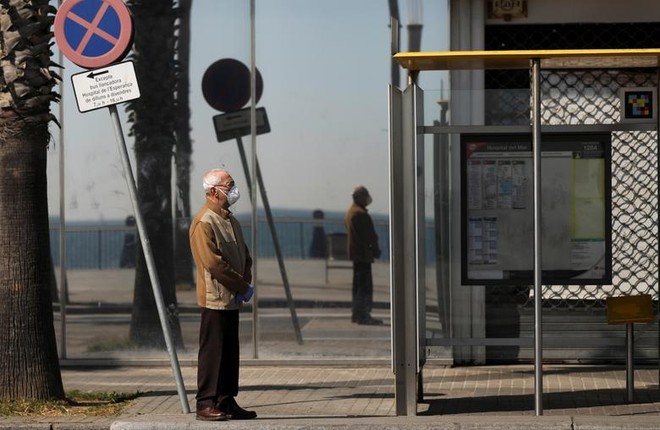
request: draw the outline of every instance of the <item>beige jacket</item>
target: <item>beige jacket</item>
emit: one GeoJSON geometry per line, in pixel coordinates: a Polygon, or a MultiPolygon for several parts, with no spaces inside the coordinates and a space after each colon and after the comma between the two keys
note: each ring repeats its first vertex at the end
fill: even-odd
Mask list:
{"type": "Polygon", "coordinates": [[[240,225],[230,212],[214,205],[207,201],[195,216],[192,221],[189,232],[190,244],[196,267],[196,293],[198,306],[219,310],[228,310],[239,309],[240,305],[235,303],[235,296],[237,292],[244,293],[248,288],[252,280],[251,270],[252,262],[248,249],[243,237],[240,225]]]}

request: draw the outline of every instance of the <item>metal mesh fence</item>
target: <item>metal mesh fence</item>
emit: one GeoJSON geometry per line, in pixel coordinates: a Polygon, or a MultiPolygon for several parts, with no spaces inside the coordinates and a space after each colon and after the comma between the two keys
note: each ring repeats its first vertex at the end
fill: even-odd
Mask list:
{"type": "MultiPolygon", "coordinates": [[[[613,282],[611,286],[551,285],[543,286],[543,303],[545,307],[562,308],[603,308],[607,297],[625,294],[651,294],[657,302],[658,268],[658,230],[657,223],[658,201],[658,136],[656,131],[612,132],[612,262],[613,282]]],[[[541,79],[541,124],[563,125],[616,124],[620,119],[620,108],[619,89],[623,87],[655,87],[657,83],[656,73],[642,70],[590,70],[586,71],[543,71],[541,79]]],[[[487,123],[492,124],[530,124],[529,91],[510,89],[492,90],[487,103],[487,123]]],[[[518,289],[519,303],[532,306],[532,299],[527,289],[518,289]]]]}
{"type": "MultiPolygon", "coordinates": [[[[646,131],[612,132],[612,260],[613,286],[544,286],[544,307],[603,309],[607,296],[627,294],[651,294],[657,307],[658,263],[658,133],[646,131]]],[[[547,71],[542,74],[542,124],[572,125],[585,124],[617,124],[620,119],[619,89],[623,87],[655,87],[658,83],[656,70],[618,70],[547,71]]],[[[600,49],[655,48],[660,40],[660,26],[655,22],[635,22],[631,23],[562,23],[518,25],[487,25],[485,33],[485,50],[526,49],[600,49]]],[[[491,124],[530,124],[529,71],[486,71],[486,87],[494,92],[493,100],[487,100],[487,122],[491,124]]],[[[532,305],[527,289],[519,291],[518,303],[532,305]]]]}

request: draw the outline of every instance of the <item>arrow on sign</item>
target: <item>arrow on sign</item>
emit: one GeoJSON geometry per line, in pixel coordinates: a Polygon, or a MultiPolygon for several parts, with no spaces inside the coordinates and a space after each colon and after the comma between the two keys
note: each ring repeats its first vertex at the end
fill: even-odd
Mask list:
{"type": "Polygon", "coordinates": [[[95,72],[93,71],[89,73],[89,74],[85,76],[92,79],[103,74],[105,74],[109,72],[108,70],[103,70],[105,71],[95,72]]]}

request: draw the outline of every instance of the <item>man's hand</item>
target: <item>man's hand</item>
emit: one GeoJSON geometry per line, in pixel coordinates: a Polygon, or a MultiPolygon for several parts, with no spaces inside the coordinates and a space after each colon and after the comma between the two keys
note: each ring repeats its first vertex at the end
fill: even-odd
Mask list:
{"type": "Polygon", "coordinates": [[[236,293],[235,300],[236,303],[245,302],[245,303],[249,302],[252,297],[254,293],[254,288],[251,284],[249,286],[245,293],[241,294],[240,292],[236,293]]]}

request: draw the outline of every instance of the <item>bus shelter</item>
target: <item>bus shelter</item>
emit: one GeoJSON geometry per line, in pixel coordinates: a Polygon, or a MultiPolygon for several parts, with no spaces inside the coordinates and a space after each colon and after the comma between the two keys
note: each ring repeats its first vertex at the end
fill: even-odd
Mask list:
{"type": "MultiPolygon", "coordinates": [[[[651,133],[656,150],[654,162],[657,170],[657,89],[660,49],[612,50],[476,51],[412,52],[395,53],[394,59],[409,72],[408,87],[402,90],[393,86],[389,89],[390,214],[393,361],[396,415],[415,415],[423,381],[422,372],[428,345],[443,345],[451,347],[497,345],[533,346],[535,415],[543,415],[543,285],[609,285],[625,267],[612,268],[611,178],[608,173],[612,168],[610,133],[642,130],[651,133]],[[461,285],[493,285],[505,283],[528,289],[533,305],[533,334],[516,338],[498,338],[448,336],[441,340],[428,338],[426,323],[426,236],[425,179],[429,170],[424,155],[424,136],[443,134],[448,139],[434,139],[433,145],[449,145],[460,152],[460,166],[450,166],[461,170],[460,183],[449,185],[440,192],[460,193],[460,210],[451,210],[447,216],[461,218],[460,255],[449,255],[448,278],[461,285]],[[452,124],[452,120],[426,125],[424,119],[424,91],[416,84],[419,73],[433,70],[460,71],[494,70],[529,70],[529,116],[522,125],[452,124]],[[543,121],[544,109],[567,110],[560,97],[547,104],[554,95],[540,84],[542,73],[594,69],[643,71],[652,75],[641,87],[627,84],[616,95],[618,107],[615,121],[604,123],[577,120],[543,121]],[[566,201],[571,208],[567,216],[556,209],[558,204],[547,205],[541,196],[545,193],[559,202],[566,201]],[[568,187],[544,187],[544,177],[560,185],[568,174],[572,179],[568,187]],[[491,188],[497,190],[491,200],[487,189],[475,186],[489,180],[492,175],[491,188]],[[488,209],[508,208],[507,215],[493,215],[488,209]],[[504,171],[505,181],[497,178],[504,171]]],[[[438,285],[437,307],[453,313],[443,301],[449,301],[451,293],[442,294],[443,285],[438,285]]],[[[657,227],[648,226],[655,252],[652,263],[657,277],[657,227]]],[[[458,236],[458,232],[438,230],[435,235],[458,236]]],[[[657,199],[657,179],[656,175],[651,188],[657,199]]],[[[657,301],[657,282],[653,282],[653,299],[657,301]]],[[[596,103],[591,109],[610,109],[612,105],[600,106],[596,103]]],[[[463,101],[463,109],[475,109],[463,101]]],[[[438,104],[451,105],[446,99],[438,104]]]]}

